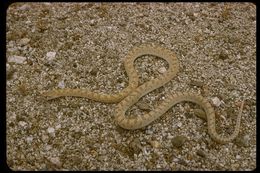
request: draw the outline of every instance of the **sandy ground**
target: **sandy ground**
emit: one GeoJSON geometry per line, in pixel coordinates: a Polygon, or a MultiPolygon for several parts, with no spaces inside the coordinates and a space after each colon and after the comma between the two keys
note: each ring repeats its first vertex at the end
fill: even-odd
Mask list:
{"type": "MultiPolygon", "coordinates": [[[[17,3],[11,5],[7,12],[7,55],[7,114],[7,163],[12,170],[251,170],[256,168],[256,5],[249,3],[17,3]],[[123,61],[128,51],[135,46],[147,42],[156,43],[175,52],[180,64],[180,71],[171,81],[164,86],[142,97],[138,103],[131,107],[130,112],[143,113],[148,110],[152,110],[170,94],[177,91],[201,94],[211,102],[215,109],[217,132],[226,136],[233,132],[241,101],[245,98],[245,104],[239,136],[232,142],[222,145],[213,141],[207,133],[206,121],[199,118],[192,111],[197,105],[183,102],[174,106],[156,121],[141,130],[129,131],[118,127],[114,120],[116,104],[107,104],[93,101],[85,98],[65,97],[52,100],[48,100],[40,95],[40,91],[61,88],[87,88],[95,92],[108,93],[116,93],[128,85],[128,78],[124,70],[123,61]]],[[[159,76],[163,71],[167,70],[167,62],[155,56],[144,56],[135,61],[135,67],[139,74],[141,84],[159,76]]]]}

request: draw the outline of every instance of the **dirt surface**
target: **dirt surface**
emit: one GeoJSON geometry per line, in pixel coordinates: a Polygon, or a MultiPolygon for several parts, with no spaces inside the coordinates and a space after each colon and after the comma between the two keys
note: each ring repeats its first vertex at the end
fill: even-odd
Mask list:
{"type": "MultiPolygon", "coordinates": [[[[8,8],[7,17],[6,43],[7,71],[7,163],[12,170],[251,170],[256,168],[256,6],[251,3],[15,3],[8,8]],[[226,136],[233,132],[241,101],[245,98],[240,134],[234,141],[223,145],[214,142],[207,133],[206,121],[196,116],[197,105],[190,103],[181,103],[174,106],[157,120],[143,129],[130,131],[118,127],[114,120],[116,104],[107,104],[93,101],[86,98],[66,97],[50,100],[40,95],[41,91],[62,88],[87,88],[98,93],[116,93],[128,85],[128,78],[124,70],[123,61],[128,51],[135,46],[146,42],[158,44],[175,52],[180,64],[180,71],[169,83],[143,97],[128,112],[141,113],[152,110],[170,94],[178,91],[199,93],[211,102],[215,109],[217,132],[226,136]]],[[[143,56],[136,60],[135,67],[140,75],[140,84],[157,77],[167,69],[167,62],[155,56],[143,56]]]]}

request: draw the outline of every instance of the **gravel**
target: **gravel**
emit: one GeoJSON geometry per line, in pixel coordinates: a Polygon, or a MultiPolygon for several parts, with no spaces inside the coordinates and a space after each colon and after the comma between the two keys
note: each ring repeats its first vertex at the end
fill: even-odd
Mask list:
{"type": "MultiPolygon", "coordinates": [[[[252,170],[256,168],[256,6],[251,3],[14,3],[8,8],[6,32],[7,82],[7,163],[12,170],[252,170]],[[124,70],[123,61],[128,51],[136,45],[148,42],[154,42],[175,52],[180,64],[180,71],[171,81],[164,86],[149,93],[140,99],[127,113],[140,114],[153,109],[172,93],[177,91],[198,93],[215,103],[217,132],[226,136],[233,132],[240,104],[245,97],[245,102],[240,133],[236,140],[224,145],[216,143],[208,135],[206,121],[190,113],[199,107],[191,103],[181,103],[174,106],[162,116],[147,127],[133,131],[124,130],[115,124],[114,119],[116,104],[105,104],[83,98],[69,97],[47,100],[40,95],[41,91],[59,88],[87,88],[95,92],[116,93],[128,85],[128,78],[124,70]],[[179,143],[180,147],[175,147],[172,140],[181,135],[186,142],[179,143]]],[[[135,67],[140,76],[140,84],[159,76],[167,70],[167,62],[159,58],[151,56],[144,56],[136,60],[135,67]]]]}

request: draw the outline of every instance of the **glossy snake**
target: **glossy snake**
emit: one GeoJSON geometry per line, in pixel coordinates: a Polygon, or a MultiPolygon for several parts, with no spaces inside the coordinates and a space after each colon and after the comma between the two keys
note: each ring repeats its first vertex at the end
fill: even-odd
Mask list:
{"type": "Polygon", "coordinates": [[[161,87],[172,79],[177,73],[179,69],[178,61],[174,53],[169,50],[164,48],[157,45],[148,44],[144,44],[137,47],[135,47],[129,52],[125,58],[124,65],[126,71],[129,78],[129,85],[124,89],[118,93],[113,95],[108,94],[96,93],[90,91],[86,89],[60,89],[48,91],[45,92],[41,95],[47,96],[51,99],[63,96],[68,96],[85,97],[97,101],[107,103],[115,103],[119,102],[116,111],[115,120],[117,124],[123,128],[131,130],[141,128],[149,124],[158,118],[166,112],[170,108],[176,104],[180,102],[185,101],[193,102],[201,106],[204,110],[206,114],[207,124],[208,128],[208,132],[212,139],[219,143],[226,143],[231,141],[236,138],[239,132],[241,117],[244,101],[242,102],[239,113],[237,117],[235,129],[232,135],[225,137],[220,136],[216,131],[215,124],[215,113],[213,108],[209,102],[204,98],[202,96],[190,93],[182,93],[180,92],[172,95],[163,101],[163,103],[154,110],[146,114],[139,116],[131,117],[133,116],[126,116],[125,114],[129,107],[135,104],[141,97],[155,89],[161,87]],[[162,58],[168,62],[169,66],[168,70],[156,79],[153,79],[139,86],[138,85],[138,75],[134,68],[134,60],[143,55],[153,55],[162,58]]]}

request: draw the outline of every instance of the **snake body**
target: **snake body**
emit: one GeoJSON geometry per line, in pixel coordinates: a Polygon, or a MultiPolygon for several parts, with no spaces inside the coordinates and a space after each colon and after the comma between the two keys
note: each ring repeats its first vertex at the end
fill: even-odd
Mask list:
{"type": "Polygon", "coordinates": [[[236,138],[239,133],[241,118],[242,111],[244,102],[242,102],[239,113],[237,117],[235,129],[231,135],[227,137],[223,137],[219,135],[216,131],[215,124],[215,113],[213,108],[209,102],[204,98],[202,96],[191,93],[184,93],[180,92],[172,95],[166,99],[154,110],[146,114],[134,117],[125,115],[126,111],[140,99],[140,98],[153,90],[162,86],[168,82],[174,77],[175,77],[179,69],[179,64],[175,54],[171,51],[158,45],[146,44],[145,44],[132,48],[125,57],[124,64],[125,69],[129,78],[129,85],[124,89],[116,94],[110,94],[96,93],[91,91],[87,89],[60,89],[48,91],[45,92],[41,95],[47,96],[51,99],[57,98],[63,96],[68,96],[85,97],[97,101],[107,103],[119,103],[116,109],[115,120],[117,124],[123,128],[131,130],[138,129],[146,126],[158,118],[166,112],[170,108],[176,104],[183,101],[187,101],[195,103],[201,106],[204,110],[206,114],[207,123],[208,129],[209,134],[213,140],[219,143],[226,143],[231,141],[236,138]],[[134,61],[139,57],[145,55],[151,55],[156,56],[162,58],[168,62],[169,66],[168,70],[157,78],[151,80],[139,86],[138,85],[138,75],[134,67],[134,61]]]}

